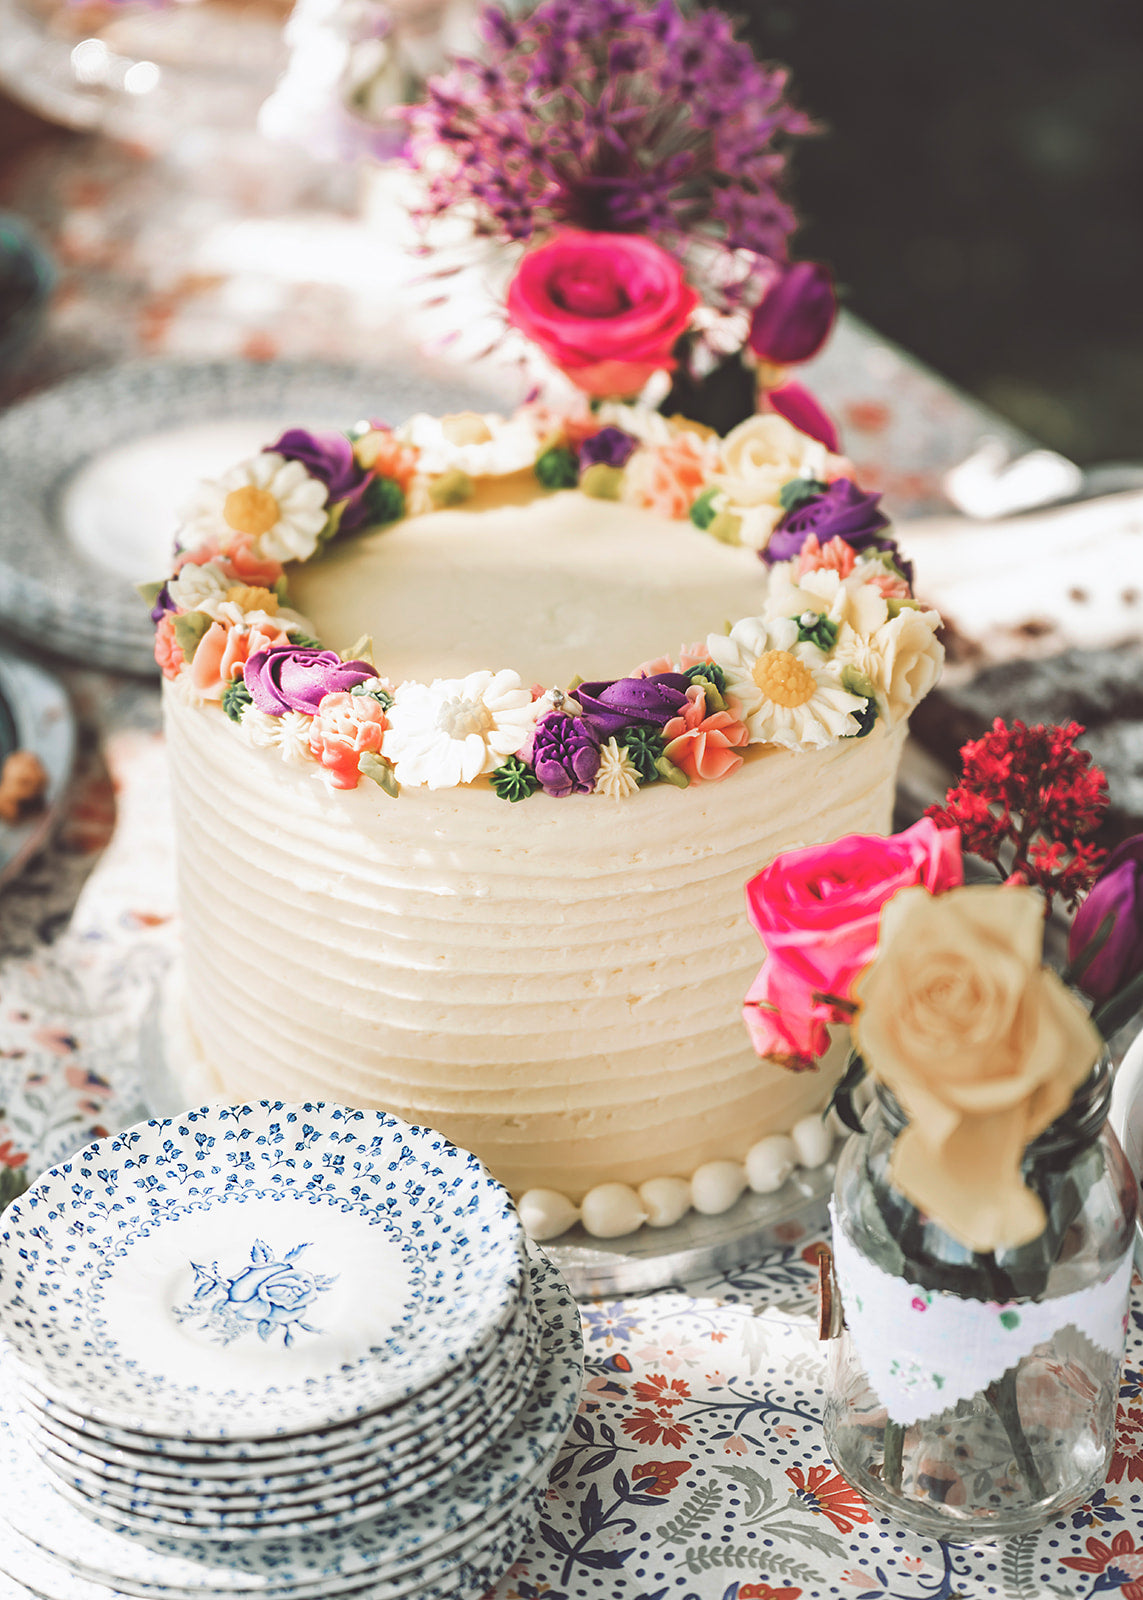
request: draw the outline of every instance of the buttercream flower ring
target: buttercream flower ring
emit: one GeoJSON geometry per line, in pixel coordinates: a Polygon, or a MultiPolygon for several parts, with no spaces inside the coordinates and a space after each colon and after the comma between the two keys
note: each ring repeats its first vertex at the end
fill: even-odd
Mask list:
{"type": "MultiPolygon", "coordinates": [[[[216,702],[249,744],[293,764],[310,763],[332,789],[353,789],[366,777],[394,796],[403,785],[443,788],[485,780],[506,800],[591,794],[619,802],[658,782],[681,788],[730,778],[758,744],[808,752],[900,722],[937,676],[942,657],[936,612],[920,610],[876,499],[839,474],[846,464],[775,416],[754,418],[723,440],[694,424],[620,403],[565,417],[526,405],[508,420],[473,412],[440,418],[416,415],[398,430],[368,421],[346,436],[288,430],[264,453],[201,488],[179,533],[173,574],[144,591],[156,625],[156,657],[165,677],[192,703],[216,702]],[[477,671],[465,678],[393,684],[377,669],[368,640],[344,657],[314,638],[308,621],[289,607],[288,562],[308,560],[339,535],[466,501],[478,480],[513,474],[530,465],[543,488],[611,496],[734,540],[738,521],[762,513],[768,529],[783,518],[792,558],[768,564],[764,612],[608,680],[576,680],[576,688],[529,686],[511,669],[477,671]],[[733,491],[742,517],[716,510],[733,491]]],[[[627,356],[664,362],[693,301],[671,258],[636,236],[613,241],[568,233],[543,248],[551,254],[518,279],[522,296],[537,270],[560,305],[545,312],[553,341],[597,317],[609,330],[601,348],[616,350],[613,322],[624,325],[627,356]]],[[[594,348],[586,332],[575,350],[588,363],[594,348]]]]}

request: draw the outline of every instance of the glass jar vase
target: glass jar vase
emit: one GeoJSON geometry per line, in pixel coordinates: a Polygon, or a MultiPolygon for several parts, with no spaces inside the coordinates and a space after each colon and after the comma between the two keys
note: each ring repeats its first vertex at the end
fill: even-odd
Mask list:
{"type": "Polygon", "coordinates": [[[1113,1073],[1105,1059],[1078,1090],[1067,1112],[1027,1147],[1023,1179],[1042,1199],[1048,1220],[1044,1234],[1018,1248],[977,1254],[917,1210],[890,1182],[889,1155],[906,1119],[892,1094],[882,1087],[864,1133],[851,1138],[839,1161],[832,1205],[835,1303],[823,1421],[828,1446],[840,1473],[874,1505],[922,1533],[966,1542],[999,1538],[1041,1526],[1087,1500],[1103,1482],[1111,1463],[1136,1207],[1136,1182],[1106,1121],[1113,1073]]]}

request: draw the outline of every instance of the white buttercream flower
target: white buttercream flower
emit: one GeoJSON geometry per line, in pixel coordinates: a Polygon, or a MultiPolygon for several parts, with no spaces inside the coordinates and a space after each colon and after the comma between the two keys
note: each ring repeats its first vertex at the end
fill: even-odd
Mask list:
{"type": "Polygon", "coordinates": [[[177,577],[168,580],[167,589],[172,602],[183,612],[201,608],[203,604],[224,599],[228,590],[234,585],[234,579],[230,577],[217,565],[209,562],[199,565],[188,562],[181,569],[177,577]]]}
{"type": "Polygon", "coordinates": [[[257,748],[276,750],[285,761],[292,763],[308,762],[313,760],[310,748],[310,734],[313,718],[303,713],[290,711],[279,717],[265,714],[250,705],[244,713],[239,726],[247,741],[257,748]]]}
{"type": "Polygon", "coordinates": [[[620,747],[612,736],[600,749],[600,763],[593,792],[615,799],[626,799],[639,789],[639,770],[630,759],[625,748],[620,747]]]}
{"type": "Polygon", "coordinates": [[[799,577],[794,563],[779,563],[772,569],[764,614],[768,620],[800,616],[808,610],[827,617],[837,628],[847,624],[862,636],[870,636],[886,623],[889,614],[887,602],[878,588],[854,574],[844,579],[833,569],[813,570],[799,577]]]}
{"type": "Polygon", "coordinates": [[[509,475],[533,466],[539,442],[535,429],[527,415],[519,415],[507,420],[498,415],[469,412],[452,416],[436,417],[426,414],[416,414],[394,432],[397,439],[419,449],[418,472],[429,479],[451,471],[459,471],[474,479],[509,475]]]}
{"type": "Polygon", "coordinates": [[[784,484],[801,477],[825,482],[846,470],[848,464],[775,413],[751,416],[731,431],[721,443],[720,460],[712,480],[723,490],[714,503],[715,509],[739,516],[742,520],[739,541],[756,549],[764,548],[776,524],[784,514],[779,495],[784,484]]]}
{"type": "Polygon", "coordinates": [[[936,635],[941,616],[935,611],[906,607],[870,636],[863,636],[847,624],[840,628],[834,651],[834,660],[852,666],[874,685],[882,711],[893,724],[902,721],[939,680],[945,650],[936,635]]]}
{"type": "Polygon", "coordinates": [[[203,481],[186,512],[178,537],[184,547],[191,550],[214,543],[224,550],[237,540],[252,539],[254,552],[261,557],[279,561],[304,560],[313,554],[326,521],[327,486],[307,473],[301,462],[289,461],[274,452],[264,452],[231,470],[220,479],[203,481]]]}
{"type": "Polygon", "coordinates": [[[518,753],[530,736],[535,723],[535,711],[530,691],[523,686],[517,673],[507,670],[494,673],[487,671],[472,673],[463,679],[435,680],[430,686],[409,681],[398,688],[390,713],[384,753],[394,764],[398,783],[439,789],[467,783],[499,766],[507,757],[518,753]]]}
{"type": "Polygon", "coordinates": [[[826,658],[811,642],[798,642],[798,622],[780,617],[769,622],[759,617],[739,621],[728,635],[711,634],[707,641],[708,652],[726,674],[726,696],[735,700],[737,714],[747,727],[751,743],[773,743],[790,749],[819,748],[859,731],[854,715],[864,707],[865,701],[841,688],[839,664],[826,658]]]}

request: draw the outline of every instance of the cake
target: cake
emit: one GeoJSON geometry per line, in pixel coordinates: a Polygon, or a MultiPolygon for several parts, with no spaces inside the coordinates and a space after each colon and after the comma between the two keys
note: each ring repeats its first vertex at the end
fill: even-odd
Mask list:
{"type": "Polygon", "coordinates": [[[183,934],[182,987],[170,1010],[171,1050],[188,1097],[327,1099],[389,1110],[475,1151],[518,1197],[541,1191],[542,1230],[580,1211],[603,1233],[695,1203],[709,1210],[742,1192],[749,1154],[820,1113],[839,1069],[837,1051],[813,1072],[754,1056],[740,1012],[761,951],[746,916],[742,885],[778,852],[852,832],[887,832],[908,714],[940,669],[936,614],[919,607],[875,496],[858,490],[845,462],[777,416],[754,417],[726,437],[636,406],[605,405],[558,415],[533,404],[509,419],[465,415],[318,439],[297,429],[198,494],[180,530],[177,572],[153,593],[173,782],[183,934]]]}

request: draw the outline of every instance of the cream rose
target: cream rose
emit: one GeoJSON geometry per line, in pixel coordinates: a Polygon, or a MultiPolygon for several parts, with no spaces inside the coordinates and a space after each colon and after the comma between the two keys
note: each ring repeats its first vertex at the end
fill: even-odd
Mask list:
{"type": "Polygon", "coordinates": [[[894,724],[906,718],[939,679],[944,659],[944,649],[936,635],[941,620],[936,611],[922,611],[907,607],[868,636],[844,622],[840,627],[834,650],[834,658],[855,668],[874,685],[884,714],[894,724]]]}
{"type": "Polygon", "coordinates": [[[831,453],[818,441],[810,438],[776,413],[753,415],[730,432],[722,442],[719,466],[713,480],[723,490],[718,507],[747,518],[751,536],[743,541],[763,548],[783,512],[779,497],[783,485],[796,478],[812,478],[825,482],[847,469],[848,463],[831,453]]]}
{"type": "Polygon", "coordinates": [[[1043,907],[1038,893],[1019,887],[972,886],[934,896],[922,889],[907,889],[890,901],[882,915],[877,956],[856,982],[855,1040],[874,1076],[894,1091],[910,1122],[893,1149],[890,1173],[895,1184],[916,1206],[972,1250],[987,1251],[1021,1245],[1041,1233],[1046,1221],[1041,1201],[1022,1181],[1020,1168],[1025,1146],[1062,1113],[1099,1056],[1103,1042],[1084,1010],[1055,974],[1042,966],[1043,907]]]}

